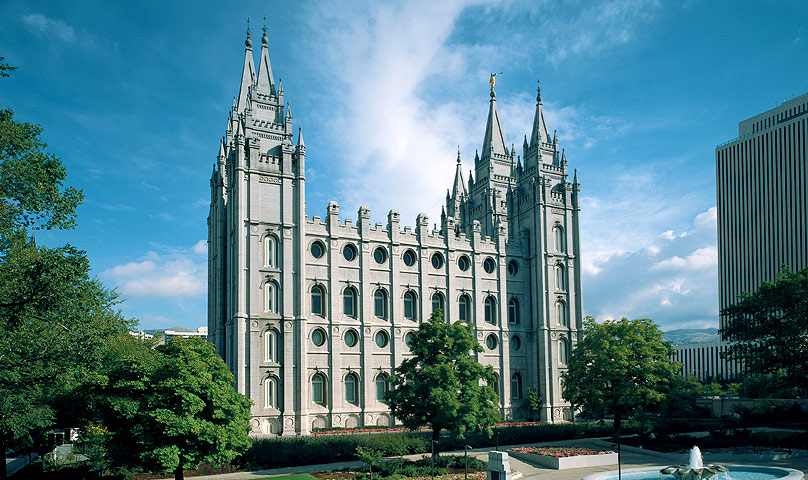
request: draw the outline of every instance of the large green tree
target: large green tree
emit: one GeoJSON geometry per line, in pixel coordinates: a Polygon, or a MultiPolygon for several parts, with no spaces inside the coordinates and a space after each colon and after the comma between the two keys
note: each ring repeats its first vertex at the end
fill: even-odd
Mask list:
{"type": "Polygon", "coordinates": [[[603,419],[608,416],[614,416],[614,438],[619,437],[623,419],[633,414],[638,408],[647,411],[655,408],[663,401],[675,378],[676,365],[669,359],[673,351],[669,343],[663,341],[662,332],[652,320],[646,319],[629,320],[625,318],[597,323],[593,317],[586,317],[584,321],[584,338],[576,344],[570,355],[567,372],[562,377],[563,395],[576,407],[581,407],[583,417],[603,419]]]}
{"type": "MultiPolygon", "coordinates": [[[[129,326],[116,309],[117,295],[89,275],[89,264],[83,252],[71,246],[51,247],[36,245],[28,230],[70,228],[75,224],[76,210],[82,199],[82,192],[65,184],[66,170],[58,158],[45,150],[46,146],[40,138],[41,128],[34,124],[14,121],[12,110],[4,109],[0,111],[0,452],[10,448],[30,448],[56,420],[60,409],[60,400],[79,385],[93,380],[100,367],[100,352],[109,339],[127,330],[129,326]]],[[[0,78],[15,70],[0,59],[0,78]]],[[[5,462],[0,470],[0,478],[6,475],[5,462]]]]}
{"type": "Polygon", "coordinates": [[[722,310],[723,327],[720,331],[723,339],[730,342],[729,358],[741,360],[750,373],[763,375],[784,372],[782,376],[804,395],[808,392],[808,267],[795,272],[785,266],[773,281],[764,281],[754,293],[743,293],[736,303],[722,310]]]}
{"type": "Polygon", "coordinates": [[[105,427],[109,432],[106,444],[109,457],[115,465],[139,469],[175,472],[175,479],[182,479],[184,469],[194,468],[201,462],[220,464],[230,461],[249,446],[250,401],[232,388],[234,380],[226,365],[210,343],[196,338],[186,339],[179,338],[150,350],[148,344],[134,345],[130,342],[121,342],[112,358],[107,382],[96,394],[105,427]]]}
{"type": "Polygon", "coordinates": [[[462,437],[467,431],[484,430],[491,434],[491,427],[500,417],[496,393],[492,387],[495,377],[491,366],[484,367],[475,360],[474,352],[482,352],[484,348],[475,340],[473,326],[463,322],[450,323],[443,320],[441,310],[436,310],[428,321],[421,324],[418,331],[414,332],[410,347],[411,357],[403,361],[391,378],[393,388],[387,398],[392,412],[406,427],[413,429],[423,426],[432,427],[432,441],[437,442],[441,430],[449,430],[462,437]]]}

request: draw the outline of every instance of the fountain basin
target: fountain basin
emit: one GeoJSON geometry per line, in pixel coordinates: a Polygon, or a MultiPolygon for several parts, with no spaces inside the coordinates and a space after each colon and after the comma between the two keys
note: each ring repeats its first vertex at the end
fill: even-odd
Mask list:
{"type": "MultiPolygon", "coordinates": [[[[740,465],[728,465],[729,472],[719,474],[712,478],[722,480],[801,480],[805,477],[802,471],[787,468],[740,465]]],[[[656,467],[630,468],[622,470],[622,480],[674,480],[674,475],[664,475],[659,472],[667,466],[658,466],[656,467]]],[[[618,480],[618,470],[613,471],[601,472],[584,476],[582,480],[618,480]]]]}

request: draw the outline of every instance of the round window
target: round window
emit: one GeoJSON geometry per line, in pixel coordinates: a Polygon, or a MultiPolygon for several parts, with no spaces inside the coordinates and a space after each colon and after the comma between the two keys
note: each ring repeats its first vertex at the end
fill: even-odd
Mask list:
{"type": "Polygon", "coordinates": [[[323,346],[326,340],[326,336],[324,331],[319,328],[313,331],[311,336],[312,342],[315,346],[319,347],[323,346]]]}
{"type": "Polygon", "coordinates": [[[382,264],[386,262],[387,258],[387,254],[386,250],[382,247],[378,247],[374,252],[374,258],[377,263],[382,264]]]}
{"type": "Polygon", "coordinates": [[[495,335],[489,335],[486,339],[486,346],[491,350],[492,350],[496,349],[497,345],[497,339],[495,335]]]}
{"type": "Polygon", "coordinates": [[[414,251],[410,249],[409,249],[404,252],[403,256],[403,260],[406,266],[412,266],[415,264],[416,260],[416,255],[414,251]]]}
{"type": "Polygon", "coordinates": [[[513,276],[517,274],[519,269],[518,265],[516,261],[510,261],[508,265],[508,273],[513,276]]]}
{"type": "Polygon", "coordinates": [[[443,264],[443,258],[442,254],[438,253],[434,253],[431,258],[431,262],[434,268],[438,269],[442,268],[443,264]]]}
{"type": "Polygon", "coordinates": [[[489,274],[494,272],[496,267],[495,261],[492,258],[488,257],[490,258],[486,258],[483,264],[483,267],[486,273],[490,273],[489,274]]]}
{"type": "Polygon", "coordinates": [[[386,332],[382,330],[381,330],[376,333],[375,338],[375,343],[376,343],[378,347],[383,348],[387,346],[389,341],[389,338],[386,332]]]}
{"type": "Polygon", "coordinates": [[[470,261],[468,256],[464,255],[461,255],[458,260],[458,264],[459,268],[463,271],[467,271],[469,269],[470,265],[470,261]]]}
{"type": "Polygon", "coordinates": [[[357,254],[357,252],[355,246],[351,244],[347,244],[343,249],[343,254],[344,258],[348,261],[352,261],[356,258],[357,254]]]}
{"type": "Polygon", "coordinates": [[[320,258],[324,255],[325,251],[324,245],[320,242],[319,241],[315,241],[311,246],[311,253],[314,258],[320,258]]]}
{"type": "Polygon", "coordinates": [[[348,347],[355,347],[358,341],[358,335],[355,330],[349,330],[345,333],[344,340],[345,342],[348,347]]]}
{"type": "Polygon", "coordinates": [[[412,332],[410,332],[405,335],[404,339],[405,343],[408,348],[411,348],[414,340],[414,336],[412,332]]]}
{"type": "Polygon", "coordinates": [[[516,335],[512,337],[511,342],[511,347],[513,351],[518,351],[521,347],[521,341],[520,337],[516,335]]]}

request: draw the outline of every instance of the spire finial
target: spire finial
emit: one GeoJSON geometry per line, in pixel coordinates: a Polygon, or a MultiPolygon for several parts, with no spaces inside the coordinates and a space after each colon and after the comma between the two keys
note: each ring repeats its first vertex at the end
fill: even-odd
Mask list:
{"type": "Polygon", "coordinates": [[[537,80],[537,103],[541,103],[541,99],[540,84],[540,80],[537,80]]]}
{"type": "Polygon", "coordinates": [[[264,16],[263,19],[264,21],[263,28],[262,45],[266,46],[267,45],[268,45],[267,29],[266,24],[266,16],[264,16]]]}
{"type": "Polygon", "coordinates": [[[460,147],[458,144],[457,151],[457,164],[460,164],[461,162],[460,147]]]}
{"type": "Polygon", "coordinates": [[[493,73],[493,71],[490,75],[489,86],[490,84],[490,95],[493,99],[495,96],[494,88],[495,84],[495,77],[498,75],[502,74],[504,72],[493,73]]]}
{"type": "Polygon", "coordinates": [[[246,36],[245,45],[247,48],[251,48],[252,44],[250,37],[250,20],[248,16],[247,23],[247,29],[246,36]]]}

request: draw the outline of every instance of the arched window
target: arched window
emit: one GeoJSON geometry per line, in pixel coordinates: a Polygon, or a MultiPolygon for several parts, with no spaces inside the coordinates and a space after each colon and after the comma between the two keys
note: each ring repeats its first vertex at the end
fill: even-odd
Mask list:
{"type": "Polygon", "coordinates": [[[554,244],[556,252],[565,252],[564,231],[560,225],[556,225],[553,230],[554,238],[554,244]]]}
{"type": "Polygon", "coordinates": [[[406,266],[413,266],[416,262],[416,255],[414,251],[410,249],[409,249],[404,252],[403,256],[403,260],[406,266]]]}
{"type": "Polygon", "coordinates": [[[459,303],[459,320],[465,322],[472,322],[471,313],[471,300],[468,294],[464,294],[460,296],[459,303]]]}
{"type": "Polygon", "coordinates": [[[380,288],[375,291],[374,296],[374,313],[377,318],[387,319],[388,313],[388,299],[386,290],[380,288]]]}
{"type": "Polygon", "coordinates": [[[569,354],[567,340],[562,336],[558,343],[559,351],[559,364],[563,365],[567,365],[568,361],[568,356],[569,354]]]}
{"type": "Polygon", "coordinates": [[[268,312],[278,313],[278,301],[279,303],[278,287],[276,283],[272,281],[265,283],[264,287],[265,303],[265,311],[268,312]]]}
{"type": "Polygon", "coordinates": [[[431,300],[432,302],[432,313],[439,309],[444,312],[444,319],[445,317],[444,298],[442,293],[436,291],[432,296],[431,300]]]}
{"type": "Polygon", "coordinates": [[[556,286],[557,290],[561,290],[562,291],[566,290],[565,285],[565,274],[563,265],[559,263],[560,264],[556,264],[555,270],[556,278],[556,286]]]}
{"type": "Polygon", "coordinates": [[[358,404],[358,380],[357,376],[353,373],[349,373],[345,378],[344,387],[345,385],[345,400],[349,403],[354,404],[358,404]]]}
{"type": "Polygon", "coordinates": [[[497,396],[498,398],[499,396],[499,377],[497,373],[493,373],[493,379],[492,388],[497,396]]]}
{"type": "Polygon", "coordinates": [[[511,298],[509,302],[508,309],[508,318],[509,324],[516,324],[520,323],[519,308],[519,301],[515,298],[511,298]]]}
{"type": "Polygon", "coordinates": [[[514,399],[522,399],[522,376],[518,373],[512,374],[511,385],[511,397],[514,399]]]}
{"type": "Polygon", "coordinates": [[[376,391],[376,398],[378,402],[386,403],[386,397],[389,390],[389,383],[386,379],[386,376],[383,374],[378,374],[375,379],[376,391]]]}
{"type": "Polygon", "coordinates": [[[489,295],[485,300],[485,320],[487,323],[496,324],[497,322],[496,300],[493,296],[489,295]]]}
{"type": "Polygon", "coordinates": [[[563,326],[567,326],[566,310],[565,303],[561,300],[556,301],[556,311],[558,324],[563,326]]]}
{"type": "Polygon", "coordinates": [[[347,287],[343,293],[343,312],[345,316],[356,318],[357,314],[357,295],[356,290],[352,287],[347,287]]]}
{"type": "Polygon", "coordinates": [[[279,266],[278,262],[277,239],[272,235],[267,235],[264,240],[264,253],[265,265],[275,267],[279,266]]]}
{"type": "Polygon", "coordinates": [[[270,329],[265,332],[265,361],[278,363],[279,347],[279,336],[275,330],[270,329]]]}
{"type": "Polygon", "coordinates": [[[316,373],[312,378],[311,385],[312,383],[312,402],[322,405],[326,405],[326,382],[325,377],[320,373],[316,373]]]}
{"type": "Polygon", "coordinates": [[[417,320],[417,299],[416,294],[412,290],[408,290],[404,295],[404,317],[409,320],[417,320]]]}
{"type": "Polygon", "coordinates": [[[264,386],[265,408],[278,409],[280,404],[278,382],[278,378],[271,376],[265,379],[264,386]]]}
{"type": "Polygon", "coordinates": [[[320,285],[315,285],[311,291],[311,306],[312,314],[323,317],[325,316],[325,293],[324,288],[320,285]]]}

